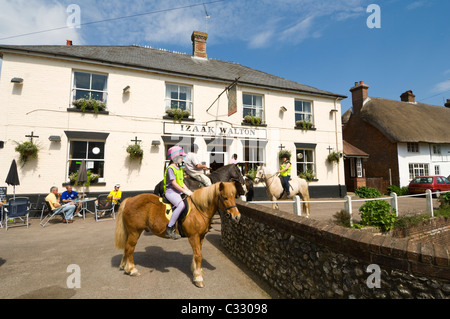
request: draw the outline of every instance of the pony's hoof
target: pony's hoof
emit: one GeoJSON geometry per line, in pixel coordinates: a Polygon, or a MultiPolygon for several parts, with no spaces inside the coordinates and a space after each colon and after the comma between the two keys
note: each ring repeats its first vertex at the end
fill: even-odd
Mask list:
{"type": "Polygon", "coordinates": [[[140,276],[140,274],[137,269],[133,269],[129,274],[131,276],[140,276]]]}
{"type": "Polygon", "coordinates": [[[204,285],[203,281],[194,281],[195,286],[199,288],[204,288],[204,285]]]}

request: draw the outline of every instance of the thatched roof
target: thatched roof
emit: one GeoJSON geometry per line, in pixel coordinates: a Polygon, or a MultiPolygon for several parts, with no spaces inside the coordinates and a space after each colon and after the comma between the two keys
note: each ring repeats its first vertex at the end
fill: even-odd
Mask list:
{"type": "Polygon", "coordinates": [[[360,111],[361,118],[375,127],[388,138],[393,142],[415,142],[438,143],[450,143],[450,108],[425,104],[417,102],[412,103],[379,98],[368,97],[360,111]]]}

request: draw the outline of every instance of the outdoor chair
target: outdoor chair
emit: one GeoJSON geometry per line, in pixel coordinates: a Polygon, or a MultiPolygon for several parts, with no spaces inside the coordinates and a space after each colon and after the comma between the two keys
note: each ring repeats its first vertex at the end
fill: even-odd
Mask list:
{"type": "Polygon", "coordinates": [[[28,224],[29,219],[30,203],[28,198],[11,198],[8,202],[8,206],[4,209],[4,213],[6,232],[10,228],[14,227],[25,226],[29,227],[29,222],[28,224]],[[16,225],[16,219],[20,219],[24,224],[16,225]],[[11,222],[11,218],[14,225],[9,225],[11,222]]]}
{"type": "MultiPolygon", "coordinates": [[[[48,222],[56,215],[60,215],[65,219],[64,213],[61,207],[55,208],[57,209],[52,210],[50,205],[49,202],[44,200],[42,205],[41,216],[40,221],[41,219],[40,226],[45,227],[48,222]]],[[[68,223],[67,219],[66,221],[66,225],[68,223]]]]}
{"type": "Polygon", "coordinates": [[[99,195],[95,203],[95,218],[96,222],[100,221],[109,220],[115,220],[115,204],[110,196],[110,198],[109,199],[107,194],[102,194],[104,195],[99,195]]]}

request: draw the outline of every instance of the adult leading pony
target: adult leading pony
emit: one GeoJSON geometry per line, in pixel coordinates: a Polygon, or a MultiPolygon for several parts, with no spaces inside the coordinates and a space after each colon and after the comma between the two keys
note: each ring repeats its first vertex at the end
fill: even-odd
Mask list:
{"type": "MultiPolygon", "coordinates": [[[[285,193],[283,195],[284,190],[280,179],[277,174],[272,172],[265,167],[261,166],[258,166],[255,180],[259,182],[259,181],[263,180],[266,185],[266,191],[271,201],[277,201],[282,196],[283,200],[284,199],[288,198],[285,193]]],[[[289,182],[290,186],[290,194],[289,199],[298,194],[299,194],[303,201],[308,201],[310,200],[307,181],[303,179],[296,176],[292,176],[289,182]]],[[[308,218],[310,213],[310,207],[309,203],[302,203],[302,208],[308,218]]],[[[273,209],[279,209],[277,202],[271,205],[273,209]]]]}
{"type": "MultiPolygon", "coordinates": [[[[197,190],[187,199],[190,206],[190,212],[182,224],[182,230],[188,239],[193,251],[193,257],[191,267],[193,274],[193,282],[198,287],[204,287],[201,267],[202,257],[202,246],[203,240],[210,227],[211,219],[217,210],[225,213],[238,223],[240,214],[235,202],[235,197],[242,194],[243,190],[239,182],[220,182],[197,190]]],[[[168,221],[165,215],[166,207],[155,194],[142,194],[127,198],[121,203],[117,216],[115,235],[115,247],[119,249],[125,249],[120,266],[127,273],[133,276],[140,275],[134,264],[133,254],[138,240],[144,230],[149,231],[160,237],[166,238],[164,234],[168,221]]]]}

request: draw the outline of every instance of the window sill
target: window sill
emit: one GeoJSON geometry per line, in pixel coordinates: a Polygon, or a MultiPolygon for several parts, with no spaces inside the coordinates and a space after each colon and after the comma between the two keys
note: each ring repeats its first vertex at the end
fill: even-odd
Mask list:
{"type": "Polygon", "coordinates": [[[193,118],[184,118],[180,120],[177,120],[173,117],[165,115],[164,117],[163,115],[163,119],[166,120],[170,120],[179,122],[184,121],[191,122],[195,122],[195,119],[193,118]]]}
{"type": "Polygon", "coordinates": [[[244,122],[242,122],[241,125],[246,126],[254,126],[263,127],[267,127],[267,124],[263,123],[259,124],[255,124],[244,122]]]}
{"type": "Polygon", "coordinates": [[[304,129],[303,127],[296,126],[293,128],[297,130],[310,131],[315,131],[318,129],[314,127],[304,129]]]}
{"type": "MultiPolygon", "coordinates": [[[[89,187],[94,186],[106,186],[106,182],[99,182],[95,183],[91,183],[89,187]]],[[[65,182],[61,184],[63,185],[61,186],[65,187],[69,185],[75,186],[74,185],[74,184],[69,182],[65,182]]],[[[81,185],[80,186],[81,188],[81,185]]]]}
{"type": "Polygon", "coordinates": [[[77,108],[71,107],[66,109],[68,113],[69,112],[81,113],[98,114],[109,115],[109,111],[99,111],[96,113],[92,110],[88,110],[82,111],[82,110],[77,108]]]}

